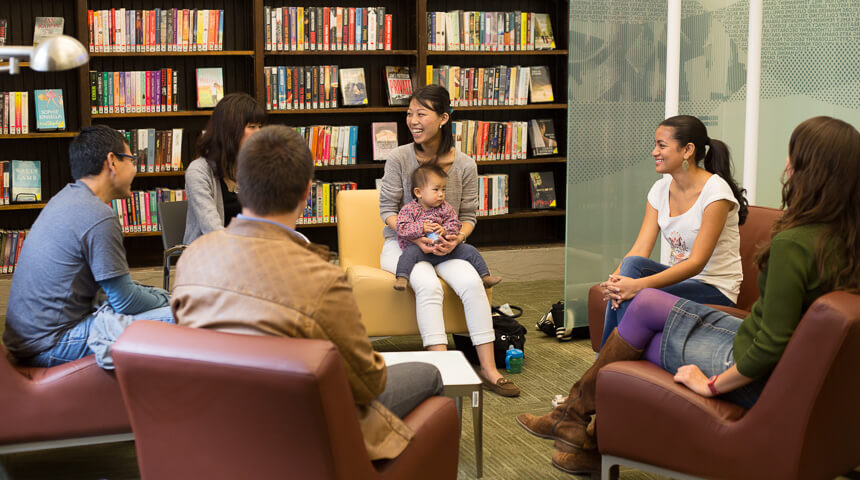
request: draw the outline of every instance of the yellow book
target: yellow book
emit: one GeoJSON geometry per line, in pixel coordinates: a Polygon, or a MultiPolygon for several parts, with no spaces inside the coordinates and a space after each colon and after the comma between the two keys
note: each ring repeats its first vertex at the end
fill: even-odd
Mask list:
{"type": "Polygon", "coordinates": [[[433,83],[433,66],[428,64],[427,66],[426,64],[426,84],[429,85],[433,83]]]}
{"type": "Polygon", "coordinates": [[[322,190],[323,202],[323,223],[330,223],[330,184],[328,183],[321,184],[322,190]]]}
{"type": "Polygon", "coordinates": [[[297,51],[304,51],[304,7],[297,7],[297,17],[296,21],[297,29],[297,51]]]}
{"type": "Polygon", "coordinates": [[[196,43],[195,48],[196,51],[201,51],[203,50],[202,46],[204,42],[204,32],[205,18],[203,10],[197,10],[196,36],[195,43],[196,43]]]}
{"type": "Polygon", "coordinates": [[[521,17],[521,31],[520,46],[520,50],[526,50],[527,41],[529,36],[528,17],[528,12],[522,12],[521,17]]]}

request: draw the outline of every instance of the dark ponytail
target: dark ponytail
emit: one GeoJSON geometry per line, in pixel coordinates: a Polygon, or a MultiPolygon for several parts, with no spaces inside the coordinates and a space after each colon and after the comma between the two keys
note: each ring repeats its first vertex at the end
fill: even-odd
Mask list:
{"type": "MultiPolygon", "coordinates": [[[[438,147],[437,152],[426,152],[429,153],[434,153],[437,161],[440,153],[444,154],[451,150],[454,145],[451,114],[453,113],[451,108],[449,92],[443,87],[437,84],[431,84],[420,87],[414,91],[409,101],[417,100],[421,105],[435,112],[439,115],[448,114],[450,119],[441,127],[441,139],[438,147]]],[[[421,145],[415,145],[418,150],[423,151],[421,145]]]]}
{"type": "Polygon", "coordinates": [[[719,175],[729,186],[739,206],[738,210],[739,224],[744,224],[748,213],[748,202],[744,195],[746,191],[737,184],[733,177],[733,169],[728,146],[722,141],[709,138],[705,126],[697,117],[686,115],[680,115],[665,119],[660,125],[673,128],[675,140],[682,146],[692,143],[695,148],[695,159],[697,165],[702,165],[704,169],[711,173],[719,175]]]}

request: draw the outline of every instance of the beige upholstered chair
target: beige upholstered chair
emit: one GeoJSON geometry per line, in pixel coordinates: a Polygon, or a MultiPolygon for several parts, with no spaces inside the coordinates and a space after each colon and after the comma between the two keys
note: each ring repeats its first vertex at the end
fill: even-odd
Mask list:
{"type": "MultiPolygon", "coordinates": [[[[353,289],[365,325],[370,336],[418,335],[414,292],[410,289],[404,292],[393,290],[395,275],[380,269],[380,256],[383,244],[382,232],[384,224],[380,217],[378,190],[353,190],[339,192],[336,201],[338,224],[338,245],[341,265],[346,272],[348,280],[353,289]]],[[[462,302],[453,290],[442,280],[444,297],[443,308],[446,333],[467,333],[462,302]]],[[[491,290],[486,293],[491,300],[491,290]]]]}

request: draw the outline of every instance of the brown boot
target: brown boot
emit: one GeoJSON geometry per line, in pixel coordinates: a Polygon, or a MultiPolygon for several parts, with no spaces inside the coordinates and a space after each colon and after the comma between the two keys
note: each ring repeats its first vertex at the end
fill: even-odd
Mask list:
{"type": "Polygon", "coordinates": [[[502,277],[498,276],[487,275],[482,277],[482,283],[485,288],[490,288],[494,286],[502,281],[502,277]]]}
{"type": "Polygon", "coordinates": [[[599,369],[608,364],[618,361],[634,360],[641,357],[642,351],[634,348],[619,336],[616,329],[610,335],[595,362],[571,388],[567,401],[548,414],[541,417],[525,414],[518,416],[517,421],[530,433],[543,438],[550,438],[574,448],[593,450],[596,446],[593,439],[586,431],[592,415],[596,410],[595,403],[596,380],[599,369]]]}
{"type": "Polygon", "coordinates": [[[405,277],[397,277],[394,284],[393,288],[396,290],[401,291],[405,290],[407,285],[407,278],[405,277]]]}
{"type": "Polygon", "coordinates": [[[601,468],[601,456],[597,450],[569,449],[569,451],[557,450],[553,453],[552,460],[552,465],[556,468],[566,473],[577,475],[592,474],[599,473],[601,468]]]}

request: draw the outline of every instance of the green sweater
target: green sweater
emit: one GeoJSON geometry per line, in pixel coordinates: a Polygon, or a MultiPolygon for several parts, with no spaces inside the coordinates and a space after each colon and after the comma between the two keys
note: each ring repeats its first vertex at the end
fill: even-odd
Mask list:
{"type": "Polygon", "coordinates": [[[815,300],[829,291],[821,282],[815,260],[817,239],[824,231],[822,225],[807,225],[780,232],[772,240],[766,269],[759,274],[758,281],[760,296],[741,325],[734,340],[734,356],[739,372],[748,378],[761,378],[770,374],[781,357],[792,335],[804,313],[815,300]]]}

